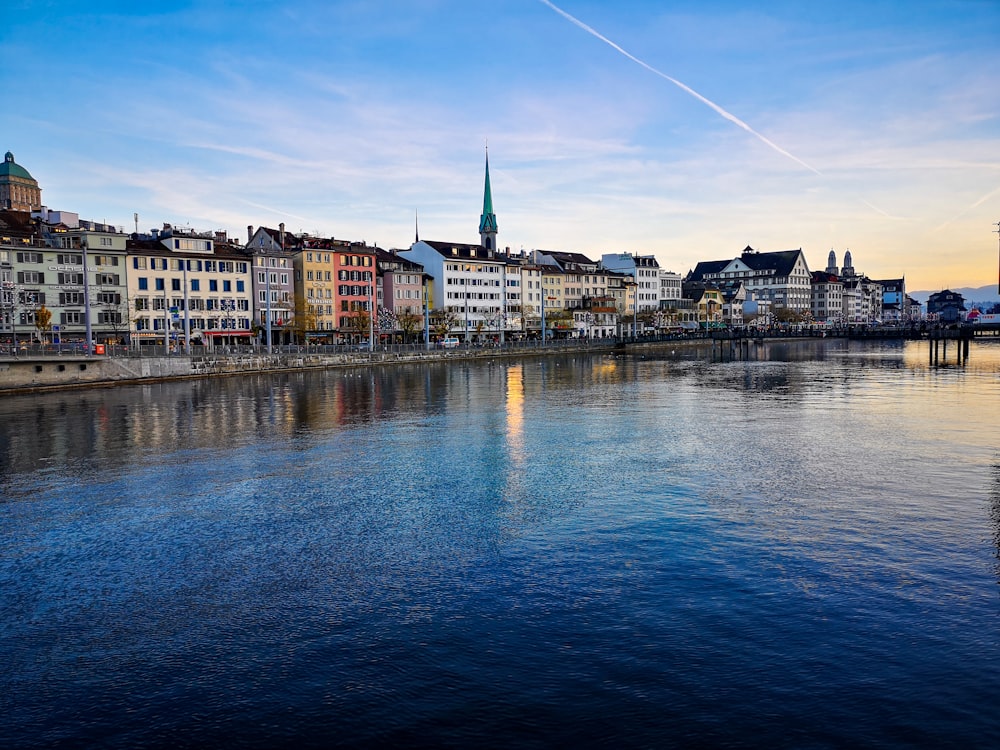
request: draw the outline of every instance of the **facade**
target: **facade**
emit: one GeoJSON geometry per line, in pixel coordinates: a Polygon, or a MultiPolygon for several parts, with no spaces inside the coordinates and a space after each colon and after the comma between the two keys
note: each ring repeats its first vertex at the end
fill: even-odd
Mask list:
{"type": "Polygon", "coordinates": [[[41,209],[41,190],[37,182],[26,169],[16,163],[13,155],[9,150],[5,155],[3,163],[0,163],[0,210],[31,212],[41,209]]]}
{"type": "Polygon", "coordinates": [[[927,306],[927,315],[929,319],[944,324],[953,324],[963,321],[967,311],[963,295],[946,289],[931,295],[928,299],[927,306]]]}
{"type": "Polygon", "coordinates": [[[421,265],[401,256],[395,252],[375,247],[375,253],[377,268],[377,305],[378,313],[376,323],[382,335],[398,333],[411,337],[419,331],[422,335],[425,325],[425,274],[421,265]]]}
{"type": "Polygon", "coordinates": [[[660,268],[659,273],[659,309],[667,309],[677,306],[678,302],[682,297],[682,278],[680,274],[660,268]]]}
{"type": "Polygon", "coordinates": [[[654,256],[636,256],[629,253],[602,254],[601,265],[606,269],[630,276],[635,286],[631,298],[627,301],[626,314],[633,314],[656,310],[659,306],[660,294],[660,268],[654,256]]]}
{"type": "Polygon", "coordinates": [[[335,342],[336,318],[334,312],[334,276],[333,255],[329,247],[312,238],[304,238],[293,254],[294,284],[295,297],[294,314],[296,336],[307,344],[311,341],[329,343],[335,342]]]}
{"type": "Polygon", "coordinates": [[[224,234],[198,233],[165,225],[163,229],[144,236],[135,235],[127,243],[127,278],[133,340],[139,345],[166,345],[181,347],[191,344],[212,345],[250,344],[254,339],[253,324],[252,260],[241,246],[230,244],[224,234]]]}
{"type": "Polygon", "coordinates": [[[908,297],[906,290],[905,278],[880,280],[872,282],[882,286],[882,322],[893,322],[904,324],[919,320],[920,316],[920,309],[918,304],[914,309],[912,298],[908,297]]]}
{"type": "Polygon", "coordinates": [[[0,263],[3,336],[60,345],[85,342],[88,318],[92,337],[99,342],[118,342],[128,331],[128,315],[125,279],[125,236],[112,227],[72,218],[69,224],[50,224],[38,216],[20,212],[3,212],[0,263]]]}
{"type": "Polygon", "coordinates": [[[293,262],[296,239],[285,232],[284,224],[280,224],[277,230],[261,226],[255,231],[248,226],[248,243],[245,249],[252,260],[252,272],[251,277],[253,305],[253,317],[256,327],[260,329],[260,342],[267,343],[268,320],[270,315],[271,344],[288,344],[293,340],[295,299],[294,292],[294,267],[293,262]]]}
{"type": "Polygon", "coordinates": [[[432,295],[436,310],[450,319],[449,331],[470,342],[476,334],[491,330],[497,331],[500,319],[504,315],[506,258],[480,245],[419,240],[407,250],[400,251],[400,255],[422,266],[431,279],[432,295]]]}
{"type": "Polygon", "coordinates": [[[835,273],[831,273],[829,265],[827,270],[813,272],[811,279],[811,287],[810,306],[812,317],[815,322],[833,325],[838,325],[848,319],[844,299],[844,285],[835,273]]]}
{"type": "Polygon", "coordinates": [[[798,313],[804,313],[810,310],[811,288],[811,275],[802,249],[773,252],[759,252],[747,246],[740,256],[731,260],[699,262],[686,281],[701,281],[721,283],[728,281],[740,281],[745,285],[748,296],[758,300],[768,300],[775,310],[786,309],[798,313]]]}

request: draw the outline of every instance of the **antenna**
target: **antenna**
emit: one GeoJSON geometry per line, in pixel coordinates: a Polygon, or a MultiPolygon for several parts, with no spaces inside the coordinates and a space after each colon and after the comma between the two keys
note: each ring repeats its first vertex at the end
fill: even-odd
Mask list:
{"type": "MultiPolygon", "coordinates": [[[[994,225],[998,227],[997,230],[992,230],[998,234],[998,243],[1000,243],[1000,221],[994,225]]],[[[1000,293],[1000,268],[998,268],[998,293],[1000,293]]]]}
{"type": "Polygon", "coordinates": [[[137,235],[138,233],[138,228],[139,216],[137,212],[136,211],[133,215],[134,220],[135,224],[135,231],[137,235]]]}

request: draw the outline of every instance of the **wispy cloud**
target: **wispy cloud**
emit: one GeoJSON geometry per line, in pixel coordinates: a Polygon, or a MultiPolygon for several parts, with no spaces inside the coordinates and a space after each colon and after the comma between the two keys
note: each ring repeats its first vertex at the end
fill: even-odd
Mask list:
{"type": "Polygon", "coordinates": [[[538,0],[575,25],[611,47],[624,56],[654,74],[668,81],[709,107],[725,119],[731,122],[757,138],[776,152],[790,159],[806,169],[819,176],[823,176],[822,172],[776,144],[742,120],[680,81],[666,74],[633,55],[588,25],[547,0],[538,0]]]}

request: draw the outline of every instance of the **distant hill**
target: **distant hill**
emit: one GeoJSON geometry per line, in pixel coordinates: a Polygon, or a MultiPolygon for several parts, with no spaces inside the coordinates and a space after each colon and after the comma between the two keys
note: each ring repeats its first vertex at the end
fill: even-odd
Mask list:
{"type": "MultiPolygon", "coordinates": [[[[997,285],[989,285],[976,288],[965,287],[957,288],[952,288],[951,291],[961,294],[967,303],[973,302],[995,304],[1000,303],[1000,296],[997,285]]],[[[932,291],[923,291],[907,292],[909,296],[917,300],[922,304],[926,304],[930,295],[943,290],[934,290],[932,291]]]]}

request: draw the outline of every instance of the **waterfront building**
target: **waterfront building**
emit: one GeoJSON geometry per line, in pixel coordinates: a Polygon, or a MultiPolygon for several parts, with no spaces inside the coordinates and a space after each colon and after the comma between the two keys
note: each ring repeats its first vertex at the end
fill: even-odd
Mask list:
{"type": "Polygon", "coordinates": [[[8,151],[5,155],[4,160],[0,165],[0,210],[27,212],[36,211],[42,209],[41,196],[41,189],[38,183],[25,168],[17,164],[12,153],[8,151]]]}
{"type": "Polygon", "coordinates": [[[905,277],[897,279],[876,280],[872,282],[881,286],[882,290],[882,311],[881,318],[883,322],[894,322],[902,324],[907,324],[920,319],[920,306],[906,292],[905,277]]]}
{"type": "Polygon", "coordinates": [[[294,270],[293,266],[294,248],[298,239],[287,233],[283,223],[277,229],[260,226],[254,231],[252,226],[248,226],[248,243],[245,249],[253,264],[251,277],[254,321],[260,332],[259,338],[262,343],[267,344],[268,317],[270,313],[271,345],[291,343],[294,329],[294,270]]]}
{"type": "Polygon", "coordinates": [[[967,312],[964,296],[949,289],[945,289],[930,296],[927,303],[927,315],[928,319],[944,324],[953,324],[963,321],[967,312]]]}
{"type": "Polygon", "coordinates": [[[420,265],[432,279],[431,286],[435,308],[449,320],[449,332],[470,341],[477,331],[484,331],[493,317],[502,312],[504,300],[504,280],[506,258],[483,246],[426,240],[418,240],[409,249],[400,251],[400,255],[420,265]]]}
{"type": "Polygon", "coordinates": [[[7,249],[9,273],[4,275],[3,314],[5,337],[20,337],[40,342],[56,344],[84,342],[89,317],[91,336],[98,342],[117,341],[129,330],[125,278],[125,236],[114,227],[78,219],[78,215],[70,212],[51,212],[43,206],[35,213],[2,211],[4,229],[2,241],[7,249]]]}
{"type": "Polygon", "coordinates": [[[541,318],[542,286],[543,267],[535,261],[534,253],[527,253],[523,250],[516,254],[508,252],[504,258],[505,266],[507,317],[508,330],[518,331],[523,335],[540,333],[541,318]]]}
{"type": "Polygon", "coordinates": [[[683,298],[691,301],[691,306],[682,312],[682,323],[692,322],[688,315],[693,315],[693,321],[696,327],[704,329],[718,328],[723,325],[723,310],[724,300],[722,292],[713,284],[703,281],[688,281],[683,284],[682,291],[683,298]]]}
{"type": "Polygon", "coordinates": [[[150,344],[184,347],[188,344],[227,345],[251,343],[255,335],[253,328],[253,296],[251,278],[251,258],[242,246],[232,243],[225,232],[202,233],[165,224],[161,230],[154,230],[146,235],[133,235],[127,242],[127,284],[134,340],[137,345],[150,344]]]}
{"type": "Polygon", "coordinates": [[[748,245],[739,257],[730,260],[700,261],[687,277],[686,281],[701,281],[721,283],[731,279],[743,282],[750,297],[768,300],[776,311],[786,309],[796,313],[805,313],[810,309],[811,275],[802,249],[772,252],[758,252],[748,245]]]}
{"type": "Polygon", "coordinates": [[[828,265],[827,270],[813,272],[811,276],[810,299],[810,308],[813,320],[820,323],[839,324],[846,320],[844,296],[844,285],[836,274],[830,270],[832,266],[828,265]]]}
{"type": "Polygon", "coordinates": [[[328,243],[311,237],[303,237],[293,252],[294,286],[295,301],[294,308],[294,327],[296,338],[304,343],[334,343],[336,324],[333,295],[334,283],[333,257],[328,243]]]}
{"type": "Polygon", "coordinates": [[[355,242],[333,238],[316,238],[307,236],[302,238],[301,244],[293,256],[296,286],[296,330],[308,342],[329,344],[368,341],[373,323],[370,317],[373,309],[375,289],[375,249],[364,242],[355,242]]]}
{"type": "Polygon", "coordinates": [[[632,315],[646,311],[654,311],[659,307],[660,293],[659,265],[654,256],[641,256],[628,253],[602,254],[601,267],[630,277],[634,285],[625,312],[632,315]]]}
{"type": "Polygon", "coordinates": [[[423,266],[394,252],[375,247],[375,252],[377,275],[377,327],[382,334],[401,334],[408,340],[412,339],[418,332],[422,334],[425,323],[425,279],[423,266]]]}
{"type": "Polygon", "coordinates": [[[682,299],[682,278],[680,274],[661,268],[659,268],[659,307],[662,311],[677,306],[678,302],[682,299]]]}

